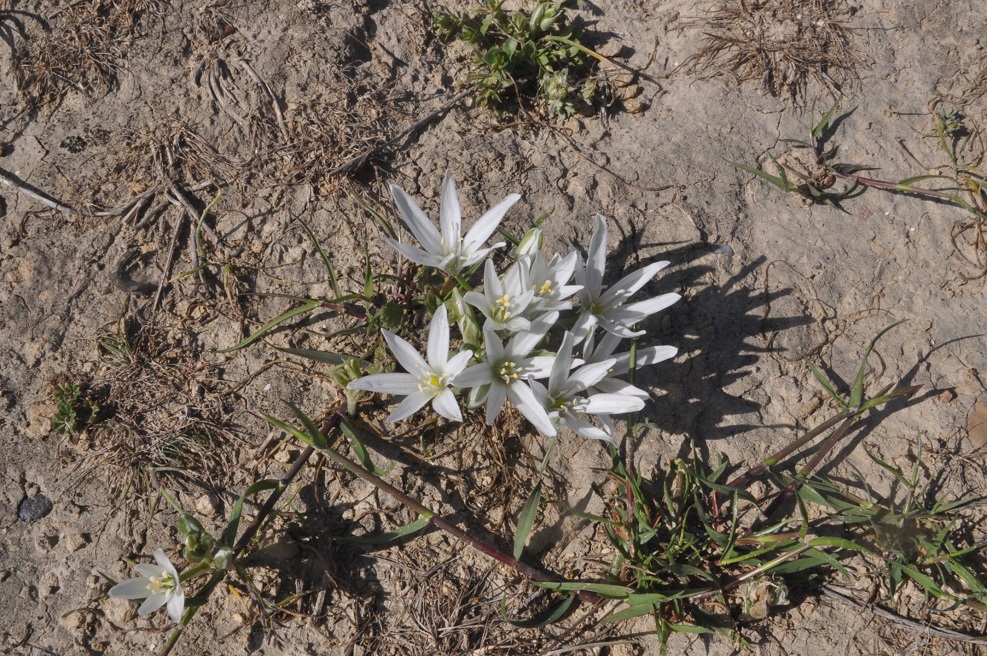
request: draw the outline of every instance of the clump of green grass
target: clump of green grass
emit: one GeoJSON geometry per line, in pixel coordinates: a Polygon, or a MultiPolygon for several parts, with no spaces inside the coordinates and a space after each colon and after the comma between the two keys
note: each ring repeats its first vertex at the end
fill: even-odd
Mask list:
{"type": "Polygon", "coordinates": [[[530,10],[508,11],[503,8],[504,0],[486,0],[482,6],[472,11],[455,12],[447,9],[436,15],[436,23],[440,36],[446,40],[459,39],[473,47],[475,51],[466,85],[473,88],[478,105],[500,110],[514,104],[522,108],[527,104],[534,104],[546,115],[564,118],[592,104],[600,88],[600,76],[594,73],[591,61],[602,57],[581,43],[582,34],[570,21],[563,2],[538,2],[530,10]]]}

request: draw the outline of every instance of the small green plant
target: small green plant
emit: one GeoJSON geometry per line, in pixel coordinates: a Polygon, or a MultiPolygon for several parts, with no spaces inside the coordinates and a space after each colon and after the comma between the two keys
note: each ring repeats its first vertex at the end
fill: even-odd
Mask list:
{"type": "Polygon", "coordinates": [[[100,412],[100,406],[93,400],[85,396],[81,387],[75,383],[69,382],[55,385],[53,392],[54,398],[57,405],[55,415],[52,420],[52,429],[66,436],[82,430],[94,423],[100,412]]]}
{"type": "Polygon", "coordinates": [[[529,11],[507,11],[503,9],[504,0],[486,0],[481,7],[472,11],[455,12],[447,9],[435,16],[439,35],[446,40],[459,39],[476,49],[467,84],[475,89],[478,105],[502,109],[509,103],[537,102],[546,114],[564,118],[583,108],[591,105],[596,95],[599,78],[592,73],[590,58],[603,58],[580,42],[581,33],[569,23],[563,2],[539,2],[529,11]]]}

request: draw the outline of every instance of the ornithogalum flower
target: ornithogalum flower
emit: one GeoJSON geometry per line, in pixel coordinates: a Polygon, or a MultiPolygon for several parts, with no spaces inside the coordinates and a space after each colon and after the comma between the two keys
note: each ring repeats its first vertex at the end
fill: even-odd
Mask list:
{"type": "Polygon", "coordinates": [[[447,171],[443,183],[440,207],[440,227],[438,231],[417,204],[397,185],[391,184],[389,188],[406,225],[418,241],[422,248],[406,245],[389,238],[388,243],[411,261],[440,269],[453,276],[481,261],[492,249],[501,247],[505,243],[499,242],[488,248],[481,248],[494,232],[507,212],[521,197],[517,194],[511,194],[484,214],[465,235],[461,236],[462,228],[461,210],[452,176],[447,171]]]}
{"type": "Polygon", "coordinates": [[[433,315],[429,330],[426,361],[412,345],[402,338],[386,330],[382,332],[392,353],[407,373],[375,374],[357,379],[348,384],[348,388],[390,394],[406,396],[386,420],[390,422],[399,421],[418,411],[430,401],[434,410],[442,416],[455,421],[462,421],[462,415],[454,395],[449,386],[452,379],[463,371],[472,356],[472,351],[462,351],[449,359],[449,325],[445,305],[440,305],[433,315]]]}
{"type": "Polygon", "coordinates": [[[584,364],[572,371],[574,336],[567,331],[550,372],[547,387],[536,380],[529,381],[531,388],[537,400],[546,410],[554,425],[567,427],[581,436],[613,442],[613,426],[609,419],[610,415],[634,412],[644,408],[644,400],[632,395],[613,393],[591,393],[592,388],[605,378],[617,360],[612,358],[584,364]],[[604,419],[604,428],[599,428],[581,415],[596,415],[604,419]]]}
{"type": "Polygon", "coordinates": [[[162,549],[156,549],[153,554],[157,564],[138,564],[134,566],[140,577],[121,582],[110,589],[108,594],[113,597],[128,599],[145,599],[138,611],[138,615],[147,615],[166,605],[169,617],[177,623],[181,621],[185,598],[179,574],[162,549]]]}
{"type": "Polygon", "coordinates": [[[577,342],[583,340],[591,327],[599,325],[605,330],[621,337],[633,337],[643,335],[645,331],[633,331],[631,327],[646,317],[668,307],[680,298],[679,294],[671,293],[625,305],[626,301],[657,274],[662,269],[668,265],[668,261],[656,262],[626,276],[609,288],[604,288],[603,281],[606,262],[607,228],[603,215],[596,215],[596,226],[587,256],[585,267],[576,268],[575,282],[583,287],[579,294],[581,313],[573,329],[577,342]]]}
{"type": "Polygon", "coordinates": [[[503,281],[498,277],[492,261],[486,260],[484,272],[484,293],[469,291],[463,297],[466,302],[480,310],[487,319],[485,325],[495,330],[506,330],[513,332],[529,329],[530,321],[522,316],[534,296],[533,290],[522,291],[519,280],[512,284],[510,280],[518,278],[516,264],[508,273],[503,281]]]}
{"type": "MultiPolygon", "coordinates": [[[[596,329],[590,329],[582,347],[583,358],[587,364],[612,359],[613,363],[605,377],[592,385],[592,391],[630,395],[646,400],[650,397],[649,393],[617,378],[628,373],[630,366],[630,352],[614,354],[614,351],[623,338],[611,333],[602,331],[598,339],[596,329]]],[[[635,355],[635,368],[660,362],[673,358],[678,352],[677,347],[658,345],[647,347],[637,347],[635,355]]]]}
{"type": "Polygon", "coordinates": [[[530,328],[515,335],[505,347],[501,340],[490,326],[484,326],[485,360],[469,367],[454,379],[454,385],[464,388],[482,388],[487,391],[476,400],[478,404],[486,401],[486,422],[491,425],[508,398],[518,409],[542,434],[553,436],[556,431],[542,404],[537,401],[526,381],[532,378],[547,376],[554,358],[547,356],[530,356],[532,351],[558,319],[558,312],[549,312],[531,323],[530,328]]]}

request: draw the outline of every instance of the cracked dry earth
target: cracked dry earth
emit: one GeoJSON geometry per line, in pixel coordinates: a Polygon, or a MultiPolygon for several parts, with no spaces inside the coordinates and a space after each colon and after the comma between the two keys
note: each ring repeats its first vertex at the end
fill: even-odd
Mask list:
{"type": "MultiPolygon", "coordinates": [[[[443,171],[455,173],[468,223],[510,192],[523,194],[504,225],[519,235],[542,213],[548,250],[587,244],[597,211],[609,217],[611,266],[628,270],[659,258],[673,262],[650,292],[680,292],[685,298],[646,326],[654,343],[678,346],[680,357],[643,373],[641,383],[656,393],[644,416],[657,426],[637,448],[643,472],[680,454],[690,436],[704,455],[754,463],[833,412],[803,361],[808,356],[848,383],[869,340],[885,325],[904,319],[871,356],[868,380],[877,387],[899,381],[924,388],[858,433],[825,472],[887,490],[891,479],[861,448],[908,471],[920,455],[923,473],[952,497],[983,494],[985,458],[965,441],[966,421],[987,377],[987,315],[969,244],[951,240],[951,227],[965,216],[956,206],[870,189],[837,207],[808,205],[729,163],[766,163],[834,102],[826,87],[811,79],[800,107],[766,92],[763,83],[697,75],[681,65],[700,48],[707,7],[684,1],[614,0],[575,7],[593,47],[642,72],[623,102],[563,121],[496,116],[457,96],[470,53],[436,38],[430,21],[439,4],[377,1],[217,2],[6,0],[0,8],[0,423],[0,651],[11,654],[129,654],[160,650],[171,627],[164,613],[138,618],[135,603],[108,599],[105,575],[121,580],[129,569],[120,559],[179,544],[173,514],[158,502],[139,463],[160,467],[159,476],[214,532],[249,481],[284,475],[300,448],[261,421],[261,413],[287,418],[286,399],[317,415],[341,400],[325,368],[271,347],[324,348],[312,335],[276,334],[267,345],[222,352],[291,306],[282,294],[319,299],[333,295],[322,261],[296,216],[310,226],[347,286],[361,285],[365,251],[376,262],[389,262],[382,231],[365,207],[394,219],[385,184],[397,182],[434,216],[443,171]],[[52,430],[55,385],[83,383],[104,407],[97,424],[66,437],[52,430]],[[63,205],[53,209],[19,187],[63,205]]],[[[442,534],[432,533],[389,547],[356,546],[330,537],[394,528],[413,519],[369,486],[323,465],[306,468],[258,559],[257,591],[273,599],[302,594],[288,613],[258,617],[244,589],[223,589],[198,613],[175,654],[522,654],[617,639],[579,654],[653,654],[659,649],[645,622],[579,632],[552,646],[562,629],[520,630],[499,621],[504,596],[515,610],[532,591],[522,580],[442,534]]],[[[840,161],[871,167],[891,181],[934,171],[944,162],[928,107],[938,97],[985,126],[985,18],[980,1],[862,0],[845,15],[861,81],[843,86],[836,142],[840,161]]],[[[524,428],[492,436],[466,427],[422,444],[400,436],[369,445],[392,482],[507,548],[540,448],[524,428]]],[[[810,591],[744,631],[752,654],[977,654],[983,646],[953,642],[921,630],[930,620],[977,636],[985,617],[970,610],[930,615],[920,593],[902,593],[890,610],[918,621],[917,629],[810,591]]],[[[603,534],[551,504],[541,515],[528,550],[547,568],[573,578],[603,576],[610,555],[603,534]]],[[[554,457],[551,497],[594,513],[592,483],[609,460],[600,446],[564,434],[554,457]]],[[[668,653],[731,655],[739,647],[727,638],[674,637],[668,653]]],[[[867,600],[879,578],[855,569],[856,578],[833,581],[867,600]]],[[[306,326],[317,332],[353,326],[344,314],[326,311],[306,326]]],[[[971,541],[984,539],[983,512],[973,507],[971,541]]]]}

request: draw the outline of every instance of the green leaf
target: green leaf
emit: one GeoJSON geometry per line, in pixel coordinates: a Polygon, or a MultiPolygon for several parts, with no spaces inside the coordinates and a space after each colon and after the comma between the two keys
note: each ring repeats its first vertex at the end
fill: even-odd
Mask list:
{"type": "Polygon", "coordinates": [[[242,512],[243,504],[246,498],[254,495],[262,491],[269,490],[277,488],[280,484],[279,480],[270,479],[266,479],[254,483],[245,490],[235,503],[231,511],[228,524],[221,539],[220,544],[228,547],[232,547],[235,541],[242,512]]]}
{"type": "Polygon", "coordinates": [[[414,534],[429,525],[429,517],[420,517],[419,519],[398,529],[377,534],[359,537],[341,537],[333,538],[341,542],[375,545],[387,544],[401,539],[414,534]]]}
{"type": "Polygon", "coordinates": [[[299,307],[289,311],[268,322],[257,331],[242,341],[235,345],[226,349],[219,351],[221,353],[228,353],[245,347],[264,336],[274,328],[285,321],[299,315],[310,311],[321,306],[323,302],[315,300],[310,300],[299,307]]]}
{"type": "Polygon", "coordinates": [[[520,559],[535,521],[540,500],[541,490],[541,480],[535,486],[520,513],[518,523],[515,539],[513,553],[515,560],[520,559]]]}
{"type": "Polygon", "coordinates": [[[594,593],[606,598],[617,599],[625,599],[634,589],[625,586],[610,584],[583,582],[547,582],[531,581],[535,586],[558,592],[580,592],[584,591],[594,593]]]}
{"type": "Polygon", "coordinates": [[[821,132],[825,129],[838,107],[838,103],[835,103],[829,110],[816,126],[814,126],[810,133],[811,139],[816,139],[821,132]]]}
{"type": "Polygon", "coordinates": [[[828,379],[810,360],[806,359],[806,363],[812,373],[817,380],[823,387],[826,392],[844,409],[849,409],[849,405],[837,392],[828,379]]]}
{"type": "MultiPolygon", "coordinates": [[[[305,349],[299,349],[275,347],[276,350],[293,355],[299,356],[321,363],[335,365],[341,365],[352,356],[338,354],[321,350],[305,349]]],[[[360,365],[364,367],[370,366],[366,361],[359,360],[360,365]]]]}
{"type": "Polygon", "coordinates": [[[300,216],[291,214],[292,218],[299,222],[315,246],[327,270],[331,286],[333,293],[338,299],[342,294],[334,268],[328,256],[327,256],[320,243],[308,225],[300,216]]]}
{"type": "Polygon", "coordinates": [[[302,411],[290,402],[285,402],[293,413],[302,423],[311,439],[311,443],[315,448],[322,449],[328,448],[328,442],[317,425],[302,411]]]}
{"type": "MultiPolygon", "coordinates": [[[[732,165],[760,177],[765,180],[786,191],[790,191],[792,188],[786,178],[775,176],[768,173],[758,168],[745,165],[730,160],[726,160],[732,165]]],[[[781,165],[772,159],[782,172],[781,165]]]]}
{"type": "Polygon", "coordinates": [[[263,417],[269,423],[285,432],[289,433],[304,443],[318,449],[327,448],[327,444],[320,445],[315,443],[312,437],[290,425],[268,415],[264,414],[263,417]]]}
{"type": "Polygon", "coordinates": [[[879,339],[885,334],[895,327],[905,322],[905,320],[900,320],[881,330],[870,342],[865,352],[852,389],[849,401],[849,406],[855,408],[861,405],[863,400],[864,382],[868,358],[879,339]]]}
{"type": "Polygon", "coordinates": [[[377,476],[383,476],[387,472],[375,466],[360,436],[361,431],[353,426],[344,418],[339,427],[349,440],[354,453],[363,467],[372,473],[377,476]]]}
{"type": "Polygon", "coordinates": [[[612,614],[603,619],[603,623],[606,624],[614,623],[656,612],[658,610],[654,604],[641,604],[634,605],[612,614]]]}
{"type": "Polygon", "coordinates": [[[542,627],[553,624],[563,617],[569,610],[577,596],[573,594],[568,596],[558,604],[539,615],[526,620],[510,619],[506,613],[506,598],[502,599],[501,608],[501,616],[504,621],[515,627],[525,629],[533,629],[542,627]]]}

